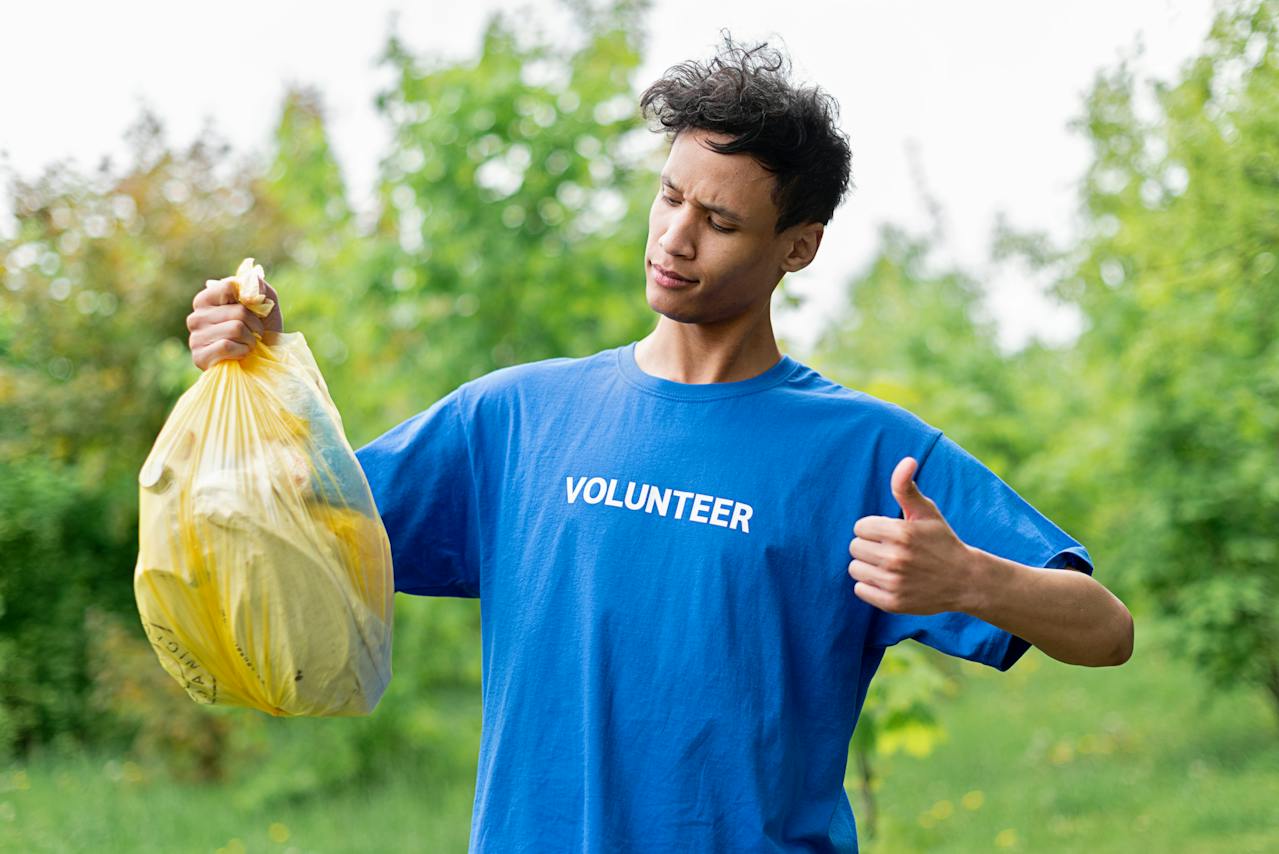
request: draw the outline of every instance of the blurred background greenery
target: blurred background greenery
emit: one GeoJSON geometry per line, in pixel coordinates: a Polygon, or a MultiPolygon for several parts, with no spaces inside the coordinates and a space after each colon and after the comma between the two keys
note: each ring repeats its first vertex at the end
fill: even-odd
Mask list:
{"type": "MultiPolygon", "coordinates": [[[[137,548],[137,472],[176,397],[195,380],[183,323],[196,289],[253,254],[283,298],[286,328],[305,332],[356,448],[467,380],[502,366],[554,356],[582,356],[644,336],[655,321],[636,278],[663,145],[635,114],[645,4],[623,0],[603,9],[578,3],[584,37],[576,47],[518,37],[517,22],[494,15],[474,60],[453,63],[414,54],[392,35],[380,59],[395,80],[376,100],[394,141],[379,163],[379,215],[369,228],[356,221],[328,140],[322,92],[296,87],[281,103],[266,164],[240,163],[216,136],[173,151],[158,117],[145,110],[130,130],[131,163],[87,175],[60,164],[9,187],[18,233],[0,244],[0,845],[5,850],[248,851],[466,850],[479,732],[479,602],[398,597],[394,681],[374,716],[353,720],[286,720],[194,705],[158,665],[139,627],[130,579],[137,548]]],[[[1279,65],[1276,3],[1255,0],[1223,6],[1198,56],[1174,79],[1154,84],[1155,116],[1136,110],[1139,86],[1124,63],[1098,74],[1074,124],[1093,152],[1077,189],[1085,233],[1072,245],[1003,227],[990,248],[991,261],[1049,274],[1055,296],[1086,318],[1077,340],[1004,352],[978,308],[983,286],[973,273],[935,260],[943,225],[924,235],[884,226],[874,261],[849,276],[845,309],[830,318],[808,363],[833,379],[903,405],[951,435],[1091,549],[1103,582],[1137,615],[1137,654],[1120,669],[1069,668],[1033,650],[1006,676],[905,643],[889,651],[850,749],[847,782],[865,850],[1279,851],[1279,65]]]]}

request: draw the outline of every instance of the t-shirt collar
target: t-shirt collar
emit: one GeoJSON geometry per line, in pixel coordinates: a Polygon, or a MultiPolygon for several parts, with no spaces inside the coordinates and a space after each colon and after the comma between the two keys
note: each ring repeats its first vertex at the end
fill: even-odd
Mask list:
{"type": "Polygon", "coordinates": [[[634,353],[637,341],[617,348],[617,367],[622,376],[631,384],[644,391],[668,398],[684,400],[707,400],[728,398],[760,391],[776,385],[784,380],[799,367],[800,363],[785,354],[771,367],[761,374],[740,381],[694,384],[677,382],[646,373],[637,364],[634,353]]]}

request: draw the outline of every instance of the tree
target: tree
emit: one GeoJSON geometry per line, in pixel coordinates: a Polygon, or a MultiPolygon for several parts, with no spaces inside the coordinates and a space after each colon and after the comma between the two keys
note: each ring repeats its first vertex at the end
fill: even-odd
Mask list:
{"type": "MultiPolygon", "coordinates": [[[[979,312],[980,286],[960,270],[938,270],[930,261],[935,242],[945,238],[940,228],[927,237],[913,237],[895,226],[882,227],[877,255],[848,284],[849,301],[845,311],[834,317],[821,336],[809,363],[840,383],[904,407],[947,432],[979,456],[1002,468],[1025,456],[1024,426],[1017,419],[1016,387],[1008,382],[1013,370],[995,346],[993,327],[979,312]]],[[[879,822],[876,794],[880,783],[874,759],[901,750],[924,757],[947,736],[938,707],[944,696],[955,693],[959,684],[933,656],[911,644],[888,649],[861,711],[850,747],[862,804],[860,824],[867,838],[875,838],[879,822]]]]}
{"type": "Polygon", "coordinates": [[[393,145],[382,162],[379,196],[381,212],[362,269],[350,271],[373,301],[351,320],[371,346],[360,356],[361,399],[357,411],[373,406],[407,416],[464,381],[503,366],[555,356],[583,355],[646,332],[652,319],[642,297],[645,212],[656,189],[653,139],[639,122],[631,78],[639,62],[638,5],[623,3],[588,16],[577,45],[520,39],[523,28],[499,14],[489,22],[476,63],[444,66],[413,56],[392,36],[383,57],[397,81],[376,100],[392,127],[393,145]],[[391,364],[414,375],[414,385],[400,384],[391,364]]]}
{"type": "Polygon", "coordinates": [[[1080,193],[1085,235],[1079,245],[1056,253],[1057,293],[1080,307],[1088,323],[1078,345],[1080,368],[1076,383],[1087,399],[1064,422],[1094,434],[1103,423],[1110,448],[1091,441],[1092,459],[1061,455],[1047,464],[1070,473],[1093,504],[1091,527],[1110,550],[1112,560],[1136,577],[1154,610],[1179,621],[1173,642],[1218,686],[1251,685],[1268,691],[1279,713],[1279,470],[1275,463],[1279,442],[1279,274],[1274,253],[1279,233],[1279,61],[1275,51],[1277,8],[1272,0],[1223,7],[1199,56],[1185,66],[1177,82],[1152,86],[1153,115],[1145,116],[1127,63],[1097,77],[1076,127],[1090,139],[1094,154],[1080,193]]]}
{"type": "MultiPolygon", "coordinates": [[[[94,177],[58,163],[36,181],[13,180],[18,235],[0,243],[0,599],[0,753],[64,739],[90,740],[156,722],[177,708],[207,714],[189,701],[155,715],[136,708],[137,693],[115,687],[155,684],[127,670],[148,657],[117,655],[130,642],[115,627],[137,620],[130,577],[137,552],[137,473],[173,402],[199,376],[187,351],[184,319],[203,281],[229,274],[247,254],[261,262],[283,302],[286,330],[304,333],[340,409],[351,443],[357,447],[468,379],[513,362],[588,353],[640,332],[652,323],[642,295],[643,211],[656,189],[656,140],[638,124],[631,76],[638,64],[641,3],[620,2],[598,8],[574,2],[581,28],[573,44],[516,36],[526,30],[498,16],[489,24],[479,61],[444,64],[413,56],[392,36],[384,55],[397,80],[378,100],[396,139],[382,164],[378,217],[369,227],[356,220],[328,138],[321,95],[307,88],[286,92],[266,157],[234,162],[212,126],[188,152],[171,152],[158,118],[145,113],[129,134],[134,161],[118,172],[107,161],[94,177]],[[119,664],[107,677],[90,665],[105,654],[119,664]]],[[[418,599],[397,604],[397,648],[418,650],[403,662],[379,715],[360,721],[292,722],[292,741],[278,722],[262,724],[263,750],[290,751],[320,731],[333,748],[311,773],[294,781],[266,780],[255,791],[264,797],[358,777],[411,750],[439,761],[473,761],[473,750],[434,721],[446,693],[479,687],[479,613],[475,602],[418,599]]],[[[216,743],[194,761],[203,774],[218,776],[216,743]]],[[[155,731],[136,743],[170,744],[168,731],[155,731]]],[[[149,655],[139,628],[132,642],[149,655]]]]}
{"type": "Polygon", "coordinates": [[[132,609],[131,568],[136,557],[137,473],[168,409],[194,373],[186,350],[184,318],[195,292],[212,271],[225,270],[252,235],[252,223],[242,215],[251,202],[242,169],[224,178],[228,149],[210,128],[188,152],[169,152],[158,119],[146,112],[128,132],[135,160],[118,174],[105,160],[95,176],[85,176],[64,163],[54,164],[33,182],[15,178],[9,191],[18,223],[17,236],[0,244],[0,532],[0,750],[94,733],[85,698],[87,687],[85,609],[92,604],[120,614],[132,609]]]}

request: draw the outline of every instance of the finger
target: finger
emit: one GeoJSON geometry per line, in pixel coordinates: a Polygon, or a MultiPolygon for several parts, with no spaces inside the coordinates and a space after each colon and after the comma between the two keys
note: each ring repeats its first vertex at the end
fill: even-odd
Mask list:
{"type": "Polygon", "coordinates": [[[860,581],[855,583],[853,592],[861,599],[867,603],[886,611],[891,611],[892,596],[886,592],[865,582],[860,581]]]}
{"type": "Polygon", "coordinates": [[[205,288],[196,293],[192,304],[194,309],[209,306],[237,303],[238,299],[233,285],[230,281],[216,280],[207,280],[205,288]]]}
{"type": "Polygon", "coordinates": [[[856,537],[879,542],[901,542],[905,532],[904,520],[882,516],[866,516],[859,519],[854,526],[854,533],[856,537]]]}
{"type": "Polygon", "coordinates": [[[202,370],[206,370],[217,362],[229,359],[236,360],[244,358],[251,350],[250,346],[235,340],[227,338],[221,338],[193,351],[193,362],[202,370]]]}
{"type": "Polygon", "coordinates": [[[211,318],[215,323],[222,322],[239,322],[248,327],[249,330],[257,332],[261,334],[265,328],[263,319],[247,307],[237,302],[229,305],[218,306],[211,310],[211,318]]]}
{"type": "Polygon", "coordinates": [[[193,311],[188,317],[187,324],[190,331],[217,326],[229,322],[241,322],[251,330],[261,334],[265,329],[263,320],[246,307],[237,302],[233,304],[209,306],[193,311]]]}
{"type": "Polygon", "coordinates": [[[271,311],[263,320],[267,328],[278,332],[283,330],[283,325],[280,299],[276,291],[262,278],[261,281],[263,291],[267,298],[274,303],[271,311]]]}
{"type": "Polygon", "coordinates": [[[853,557],[880,567],[885,566],[893,562],[897,556],[895,547],[873,541],[855,538],[850,542],[849,553],[853,557]]]}
{"type": "Polygon", "coordinates": [[[863,581],[887,592],[891,592],[896,589],[897,581],[888,573],[878,566],[866,562],[856,558],[848,564],[848,572],[850,577],[857,581],[863,581]]]}
{"type": "Polygon", "coordinates": [[[251,346],[256,342],[251,328],[246,321],[238,319],[232,319],[204,327],[193,333],[197,346],[206,346],[220,339],[233,340],[251,346]]]}
{"type": "Polygon", "coordinates": [[[192,350],[207,348],[222,340],[233,341],[244,345],[249,348],[255,345],[256,340],[247,325],[237,319],[199,329],[192,333],[190,337],[190,346],[192,350]]]}

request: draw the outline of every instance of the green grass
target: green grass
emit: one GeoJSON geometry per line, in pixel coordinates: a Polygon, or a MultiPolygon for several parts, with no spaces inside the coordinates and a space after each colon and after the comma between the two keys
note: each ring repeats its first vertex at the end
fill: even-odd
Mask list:
{"type": "Polygon", "coordinates": [[[8,774],[7,791],[0,792],[0,852],[236,852],[364,852],[381,851],[462,852],[466,850],[473,793],[473,780],[426,782],[403,777],[391,785],[366,789],[356,787],[339,795],[276,808],[236,809],[226,791],[216,786],[179,785],[148,777],[138,766],[117,760],[93,761],[86,759],[58,763],[56,767],[31,767],[22,775],[8,774]]]}
{"type": "MultiPolygon", "coordinates": [[[[1258,690],[1213,694],[1190,668],[1167,652],[1166,633],[1173,627],[1139,620],[1134,657],[1118,669],[1067,666],[1032,648],[1007,674],[964,661],[959,669],[966,677],[961,695],[948,702],[943,714],[949,738],[924,759],[899,754],[876,760],[883,783],[875,793],[882,813],[877,840],[862,839],[863,850],[877,854],[924,851],[971,852],[1014,850],[1041,852],[1279,852],[1279,724],[1267,697],[1258,690]]],[[[851,773],[846,783],[860,822],[860,802],[851,773]]]]}
{"type": "MultiPolygon", "coordinates": [[[[949,738],[924,759],[900,755],[878,758],[880,826],[875,840],[865,834],[865,816],[851,773],[847,784],[863,830],[862,849],[870,854],[922,852],[1248,852],[1279,851],[1279,724],[1264,695],[1248,691],[1212,696],[1192,670],[1166,653],[1162,627],[1139,619],[1136,655],[1124,667],[1098,669],[1064,666],[1033,649],[1007,674],[962,662],[963,690],[940,710],[949,738]]],[[[400,769],[384,784],[268,806],[246,807],[224,787],[181,784],[120,758],[82,756],[16,766],[0,771],[0,851],[43,852],[463,852],[467,850],[474,772],[451,779],[433,779],[428,772],[400,769]]],[[[479,701],[456,706],[457,731],[474,733],[479,701]]],[[[288,773],[273,766],[262,773],[288,773]]]]}

